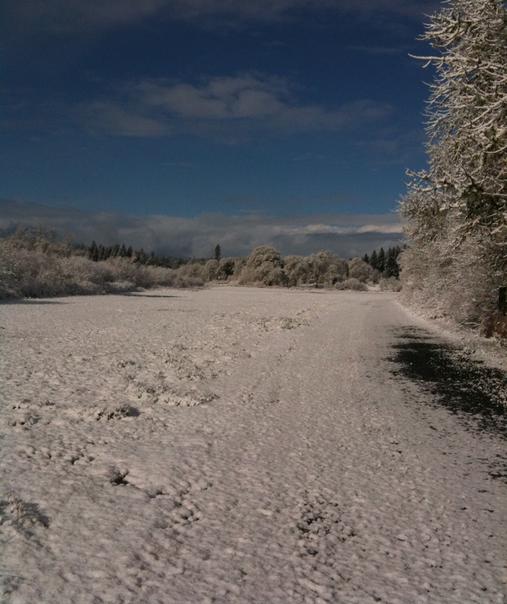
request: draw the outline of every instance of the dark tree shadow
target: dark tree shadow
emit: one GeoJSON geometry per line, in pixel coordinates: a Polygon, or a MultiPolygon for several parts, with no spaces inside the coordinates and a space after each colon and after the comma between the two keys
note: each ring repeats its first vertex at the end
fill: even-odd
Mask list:
{"type": "MultiPolygon", "coordinates": [[[[489,432],[507,439],[507,373],[499,369],[489,367],[465,354],[459,347],[434,337],[431,333],[415,328],[404,328],[395,330],[397,341],[393,346],[394,354],[388,359],[394,364],[392,374],[402,376],[418,383],[424,390],[432,395],[432,403],[444,407],[454,414],[469,428],[483,432],[489,432]]],[[[507,479],[507,459],[497,455],[497,459],[492,462],[490,474],[493,478],[507,479]]]]}
{"type": "Polygon", "coordinates": [[[446,342],[436,340],[432,335],[421,330],[405,330],[397,330],[396,334],[400,341],[392,346],[396,353],[389,359],[395,362],[397,366],[393,373],[402,375],[421,384],[425,389],[434,395],[434,401],[455,413],[464,413],[474,420],[481,429],[500,433],[507,437],[507,409],[505,405],[507,389],[507,375],[499,369],[488,367],[464,355],[459,348],[446,342]]]}
{"type": "Polygon", "coordinates": [[[125,297],[140,298],[164,299],[174,298],[178,298],[181,296],[175,295],[171,295],[157,294],[151,295],[149,294],[131,293],[126,292],[126,293],[115,294],[120,295],[125,297]]]}
{"type": "Polygon", "coordinates": [[[25,299],[13,300],[0,300],[0,305],[50,305],[67,304],[69,303],[59,300],[52,300],[32,298],[23,298],[25,299]]]}

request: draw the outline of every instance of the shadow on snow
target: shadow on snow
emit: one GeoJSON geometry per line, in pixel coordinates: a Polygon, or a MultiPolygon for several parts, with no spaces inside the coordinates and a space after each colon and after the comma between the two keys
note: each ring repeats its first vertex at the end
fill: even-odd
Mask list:
{"type": "MultiPolygon", "coordinates": [[[[395,353],[388,359],[398,366],[391,372],[417,382],[434,396],[434,403],[443,406],[480,431],[494,433],[507,439],[507,374],[501,370],[485,366],[480,362],[469,358],[463,351],[449,343],[437,340],[431,333],[421,329],[411,327],[393,330],[398,340],[393,346],[395,353]]],[[[495,470],[489,474],[494,478],[507,478],[507,463],[500,470],[495,462],[495,470]]]]}

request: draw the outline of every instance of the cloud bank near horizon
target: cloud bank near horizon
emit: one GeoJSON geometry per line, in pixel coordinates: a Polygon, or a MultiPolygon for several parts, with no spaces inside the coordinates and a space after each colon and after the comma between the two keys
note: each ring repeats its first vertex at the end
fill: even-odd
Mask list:
{"type": "Polygon", "coordinates": [[[0,204],[0,230],[10,230],[19,227],[39,227],[70,236],[77,242],[89,244],[92,240],[108,245],[118,242],[162,254],[185,257],[210,257],[216,243],[221,245],[224,255],[233,256],[246,256],[257,245],[272,245],[285,255],[294,254],[306,255],[324,249],[333,252],[342,257],[358,256],[382,246],[387,247],[399,244],[403,239],[402,227],[396,214],[344,214],[291,217],[276,217],[258,214],[233,215],[209,214],[192,217],[180,217],[164,215],[135,216],[131,215],[106,213],[87,213],[71,208],[57,208],[26,202],[2,200],[0,204]]]}

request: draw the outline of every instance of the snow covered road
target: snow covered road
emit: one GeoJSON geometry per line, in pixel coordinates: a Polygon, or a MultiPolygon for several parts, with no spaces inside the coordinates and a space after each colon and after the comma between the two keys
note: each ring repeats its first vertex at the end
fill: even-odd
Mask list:
{"type": "Polygon", "coordinates": [[[434,402],[437,397],[417,382],[401,375],[393,358],[398,342],[425,326],[413,321],[389,294],[216,287],[200,291],[162,290],[135,295],[67,298],[0,305],[0,602],[10,604],[327,603],[504,603],[507,599],[507,483],[497,463],[507,464],[506,440],[501,433],[478,429],[434,402]]]}

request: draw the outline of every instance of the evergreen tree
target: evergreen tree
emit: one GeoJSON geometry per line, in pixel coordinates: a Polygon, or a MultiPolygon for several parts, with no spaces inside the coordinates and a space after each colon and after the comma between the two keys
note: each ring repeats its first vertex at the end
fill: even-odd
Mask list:
{"type": "Polygon", "coordinates": [[[143,248],[141,248],[135,252],[135,255],[136,261],[140,263],[141,264],[145,264],[147,259],[146,253],[145,252],[143,248]]]}
{"type": "Polygon", "coordinates": [[[214,259],[218,261],[218,262],[220,261],[222,256],[221,253],[221,247],[218,243],[215,247],[214,252],[214,259]]]}
{"type": "Polygon", "coordinates": [[[393,277],[398,278],[400,273],[398,264],[397,259],[397,252],[396,248],[389,248],[388,250],[386,263],[384,272],[384,276],[388,278],[393,277]]]}
{"type": "Polygon", "coordinates": [[[98,247],[95,241],[92,241],[92,243],[89,248],[88,253],[88,258],[96,262],[99,258],[98,247]]]}
{"type": "Polygon", "coordinates": [[[376,250],[374,250],[371,255],[370,260],[370,262],[369,262],[373,269],[379,270],[378,269],[378,255],[376,250]]]}
{"type": "Polygon", "coordinates": [[[376,267],[382,274],[385,270],[385,268],[386,260],[385,251],[383,247],[381,247],[379,252],[378,254],[377,267],[376,267]]]}
{"type": "Polygon", "coordinates": [[[362,260],[368,264],[370,264],[370,259],[367,253],[365,253],[362,259],[364,259],[362,260]]]}

